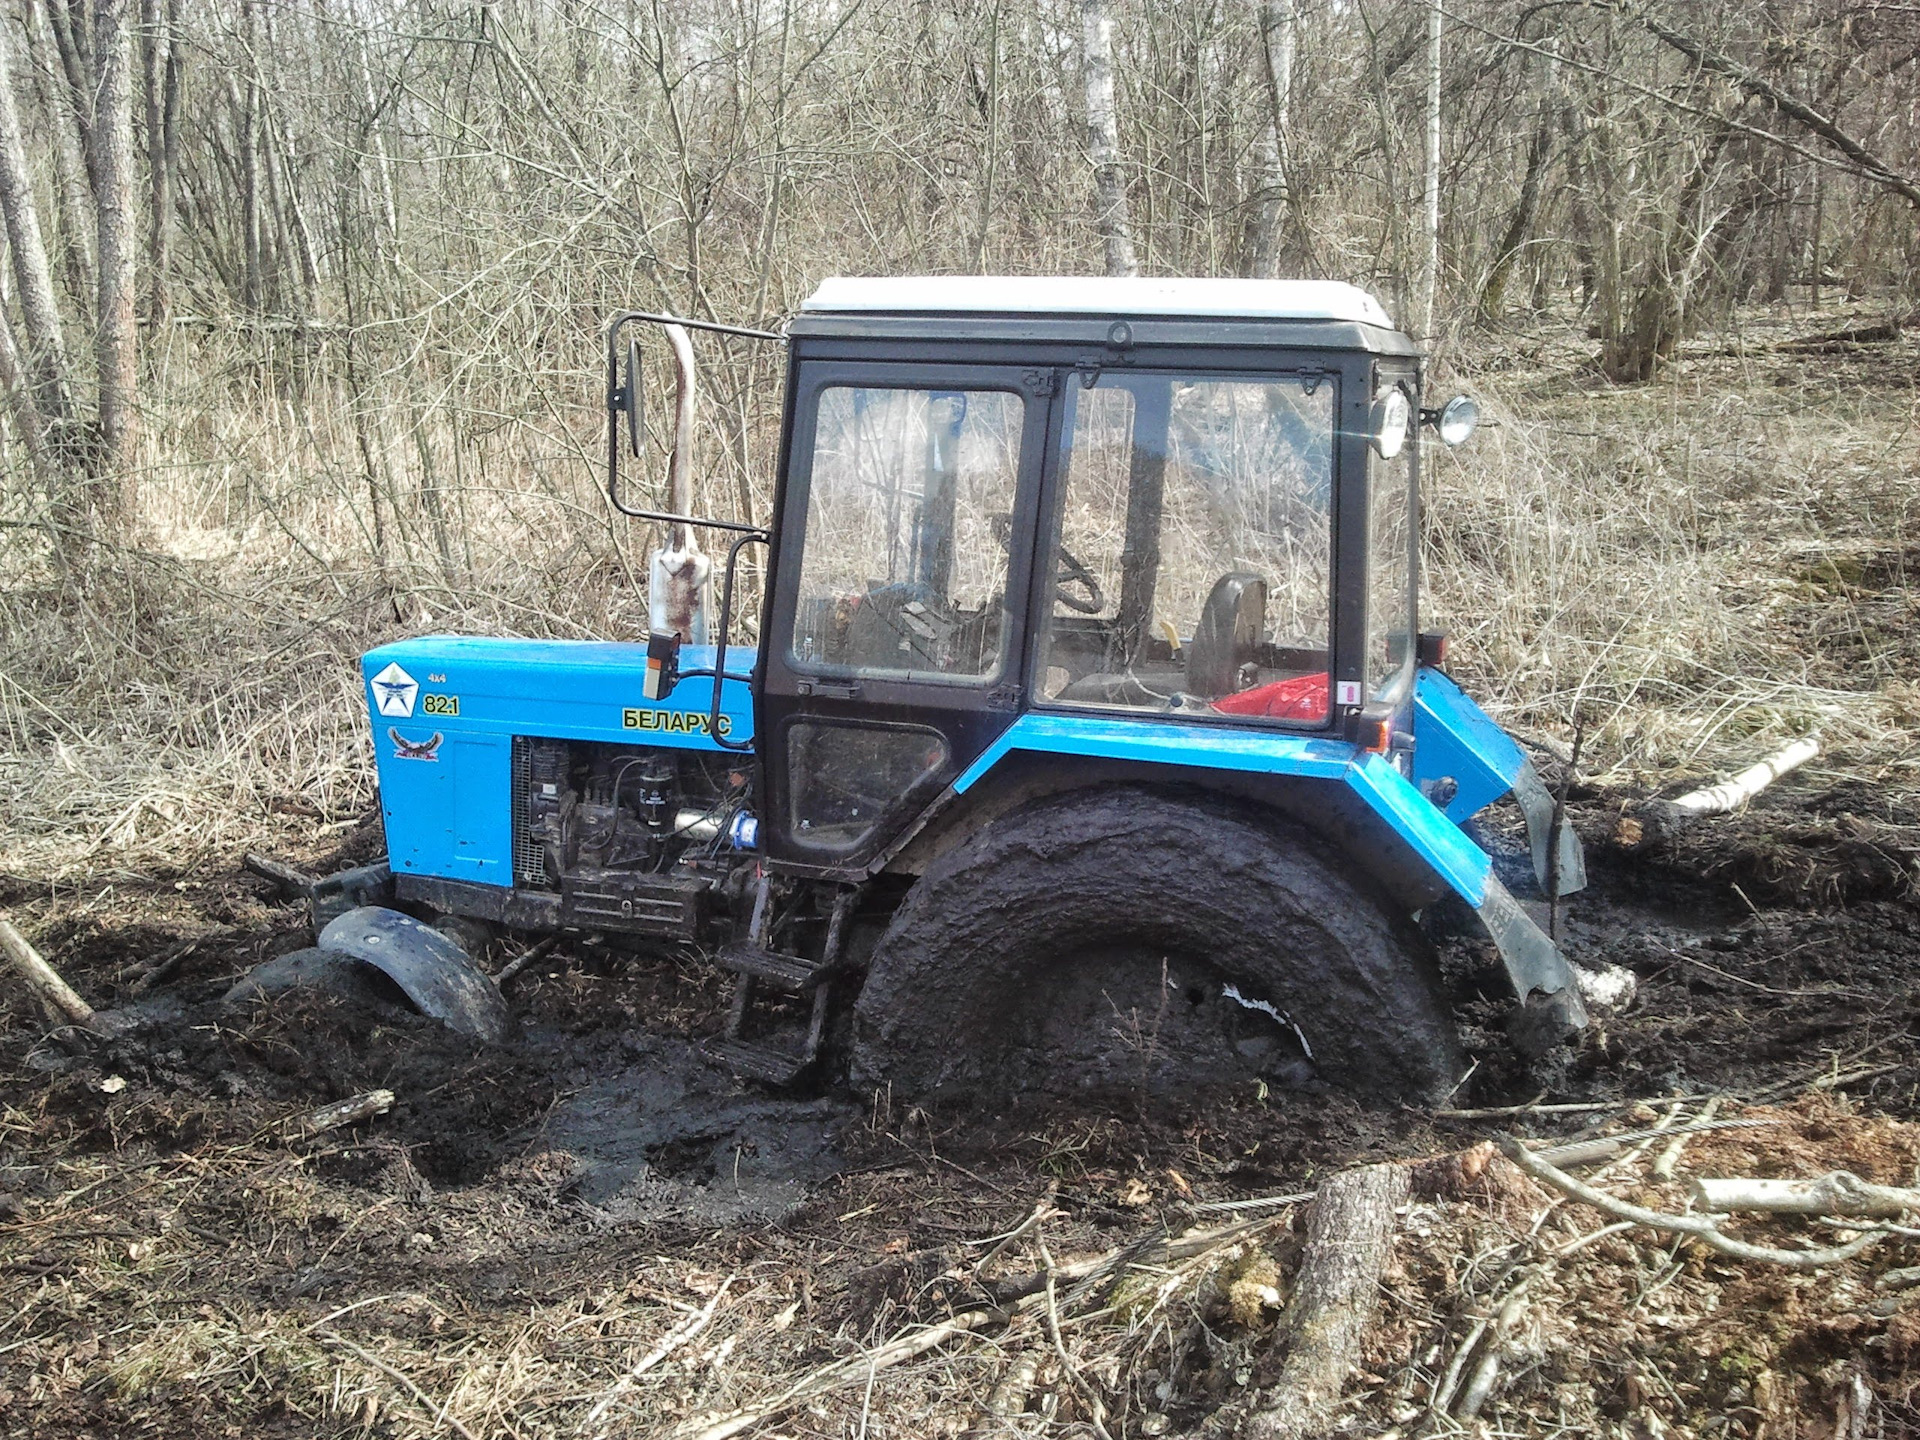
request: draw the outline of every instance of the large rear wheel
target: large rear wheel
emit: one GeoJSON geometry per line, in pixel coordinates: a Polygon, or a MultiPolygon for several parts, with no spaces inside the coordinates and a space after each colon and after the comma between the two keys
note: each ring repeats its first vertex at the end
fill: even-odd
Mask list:
{"type": "Polygon", "coordinates": [[[1303,828],[1206,796],[1125,787],[1046,798],[1003,817],[935,861],[907,895],[875,952],[856,1010],[853,1078],[902,1096],[1164,1090],[1255,1079],[1290,1083],[1314,1076],[1371,1099],[1421,1102],[1444,1096],[1465,1069],[1430,951],[1410,922],[1389,912],[1328,844],[1303,828]]]}

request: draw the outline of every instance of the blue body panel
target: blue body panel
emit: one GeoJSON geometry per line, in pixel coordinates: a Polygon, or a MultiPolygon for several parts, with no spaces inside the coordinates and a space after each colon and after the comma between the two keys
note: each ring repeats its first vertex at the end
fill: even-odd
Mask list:
{"type": "Polygon", "coordinates": [[[1476,908],[1484,902],[1491,865],[1489,857],[1380,755],[1363,752],[1347,742],[1236,726],[1202,726],[1139,718],[1118,719],[1029,713],[1019,717],[954,783],[954,791],[964,793],[1011,751],[1110,759],[1220,771],[1286,776],[1343,784],[1357,794],[1454,891],[1476,908]]]}
{"type": "Polygon", "coordinates": [[[1438,670],[1423,668],[1418,671],[1414,699],[1413,780],[1424,787],[1444,777],[1451,777],[1458,788],[1444,810],[1448,819],[1460,824],[1508,792],[1514,785],[1527,761],[1523,751],[1488,715],[1450,679],[1438,670]]]}
{"type": "MultiPolygon", "coordinates": [[[[506,887],[512,884],[511,740],[516,735],[624,744],[719,750],[706,733],[710,681],[685,681],[666,702],[649,702],[641,692],[647,652],[645,644],[432,636],[393,643],[370,652],[362,660],[392,870],[506,887]]],[[[730,680],[723,689],[722,727],[736,740],[751,736],[752,712],[748,685],[730,680]]],[[[685,647],[681,659],[682,670],[712,666],[711,647],[685,647]]]]}

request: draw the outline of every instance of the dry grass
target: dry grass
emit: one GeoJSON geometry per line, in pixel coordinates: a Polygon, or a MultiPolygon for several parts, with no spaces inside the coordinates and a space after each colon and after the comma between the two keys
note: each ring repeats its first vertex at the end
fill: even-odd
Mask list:
{"type": "MultiPolygon", "coordinates": [[[[188,420],[155,426],[142,503],[147,525],[118,592],[59,598],[36,550],[17,530],[0,572],[0,869],[53,878],[104,867],[171,868],[347,820],[368,802],[370,775],[354,657],[380,640],[429,629],[555,636],[636,635],[645,620],[637,560],[650,542],[641,529],[611,524],[596,491],[594,380],[583,372],[569,409],[536,406],[499,425],[380,430],[376,485],[364,482],[347,399],[315,388],[267,400],[252,385],[206,381],[188,420]]],[[[1839,321],[1836,313],[1747,326],[1744,357],[1720,339],[1700,343],[1667,382],[1620,390],[1591,378],[1588,344],[1563,327],[1461,344],[1452,367],[1495,421],[1467,450],[1438,459],[1428,481],[1427,614],[1454,632],[1456,663],[1495,714],[1530,731],[1567,737],[1576,710],[1586,722],[1588,765],[1606,780],[1650,784],[1735,766],[1787,737],[1819,728],[1830,747],[1810,778],[1846,775],[1911,786],[1920,714],[1909,563],[1920,497],[1920,411],[1913,339],[1860,356],[1780,356],[1767,342],[1839,321]]],[[[736,479],[716,453],[713,486],[731,501],[736,479]]]]}
{"type": "Polygon", "coordinates": [[[1828,737],[1828,757],[1813,771],[1913,784],[1915,610],[1903,559],[1920,524],[1920,403],[1914,342],[1857,359],[1788,357],[1765,352],[1765,343],[1819,325],[1807,318],[1749,331],[1750,357],[1727,353],[1724,339],[1702,344],[1664,383],[1617,389],[1580,373],[1584,345],[1567,336],[1529,336],[1475,357],[1460,383],[1483,397],[1493,425],[1465,451],[1442,457],[1430,481],[1425,580],[1431,616],[1449,626],[1476,694],[1501,718],[1567,737],[1576,711],[1586,723],[1589,764],[1606,780],[1651,784],[1736,765],[1812,729],[1828,737]]]}

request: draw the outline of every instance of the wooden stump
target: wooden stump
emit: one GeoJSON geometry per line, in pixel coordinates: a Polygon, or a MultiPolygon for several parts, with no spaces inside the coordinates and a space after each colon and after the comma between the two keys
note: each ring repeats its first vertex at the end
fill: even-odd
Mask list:
{"type": "Polygon", "coordinates": [[[1361,1340],[1377,1306],[1380,1276],[1391,1249],[1398,1209],[1410,1197],[1409,1171],[1403,1164],[1381,1163],[1335,1174],[1322,1184],[1311,1207],[1307,1239],[1286,1325],[1288,1351],[1280,1379],[1249,1415],[1241,1432],[1250,1440],[1305,1440],[1326,1430],[1360,1351],[1361,1340]]]}

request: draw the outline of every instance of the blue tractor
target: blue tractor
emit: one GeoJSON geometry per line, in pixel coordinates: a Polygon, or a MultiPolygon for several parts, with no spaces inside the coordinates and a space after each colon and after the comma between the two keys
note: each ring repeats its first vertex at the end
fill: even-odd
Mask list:
{"type": "Polygon", "coordinates": [[[651,635],[596,643],[429,635],[379,647],[363,659],[389,861],[322,884],[319,908],[337,949],[380,955],[407,985],[460,954],[395,910],[466,940],[497,930],[701,942],[735,978],[730,1018],[708,1053],[761,1083],[798,1082],[829,1053],[859,1082],[909,1096],[1317,1077],[1374,1098],[1425,1100],[1451,1091],[1467,1067],[1420,913],[1450,904],[1482,924],[1512,983],[1514,1036],[1531,1049],[1560,1042],[1586,1022],[1569,968],[1462,824],[1510,792],[1525,818],[1535,878],[1564,894],[1584,883],[1579,846],[1522,751],[1442,672],[1443,639],[1416,626],[1420,427],[1456,444],[1474,425],[1470,401],[1425,408],[1420,350],[1361,289],[1316,281],[941,278],[828,280],[780,335],[642,313],[620,314],[608,330],[608,494],[621,512],[665,527],[651,566],[651,635]],[[754,336],[787,348],[785,404],[772,518],[767,526],[694,514],[692,329],[754,336]],[[628,503],[621,452],[643,453],[640,344],[648,326],[663,329],[678,368],[678,421],[664,509],[628,503]],[[757,627],[737,611],[745,556],[757,561],[757,627]]]}

